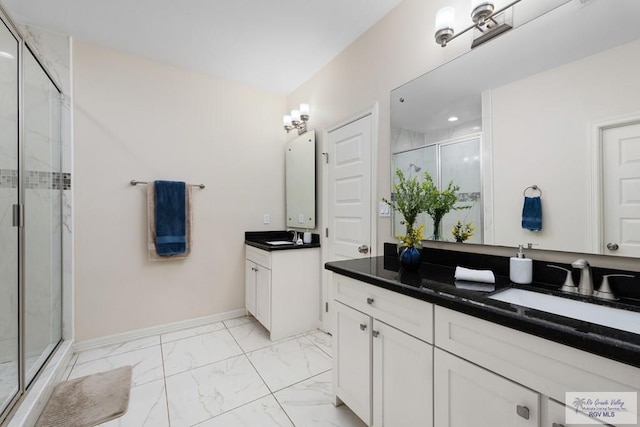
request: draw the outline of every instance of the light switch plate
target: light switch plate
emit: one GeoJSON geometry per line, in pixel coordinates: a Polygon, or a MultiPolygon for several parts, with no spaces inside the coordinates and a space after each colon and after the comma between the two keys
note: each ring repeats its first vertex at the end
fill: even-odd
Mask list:
{"type": "Polygon", "coordinates": [[[384,202],[380,202],[379,207],[379,212],[380,217],[390,217],[391,215],[391,210],[390,206],[386,203],[384,202]]]}

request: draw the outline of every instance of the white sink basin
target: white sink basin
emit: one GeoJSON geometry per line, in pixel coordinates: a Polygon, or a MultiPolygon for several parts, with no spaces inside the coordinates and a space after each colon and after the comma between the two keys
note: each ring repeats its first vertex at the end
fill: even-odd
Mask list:
{"type": "Polygon", "coordinates": [[[512,288],[497,293],[489,298],[514,304],[554,314],[634,333],[640,334],[640,312],[636,312],[598,305],[552,295],[512,288]]]}
{"type": "Polygon", "coordinates": [[[295,243],[291,241],[266,241],[267,244],[276,246],[281,245],[291,245],[295,243]]]}

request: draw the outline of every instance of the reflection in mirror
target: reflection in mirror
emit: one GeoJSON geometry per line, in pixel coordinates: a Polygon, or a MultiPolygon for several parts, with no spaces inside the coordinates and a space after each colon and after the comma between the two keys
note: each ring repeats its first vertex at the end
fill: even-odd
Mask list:
{"type": "MultiPolygon", "coordinates": [[[[438,188],[442,191],[451,181],[461,189],[457,192],[458,200],[455,206],[470,206],[470,209],[453,210],[444,216],[439,231],[439,240],[450,241],[456,241],[451,232],[458,220],[463,224],[471,224],[475,229],[474,234],[465,242],[482,243],[482,211],[480,157],[480,135],[471,135],[469,137],[432,144],[419,148],[394,154],[393,159],[394,170],[399,167],[407,178],[417,176],[422,182],[425,172],[429,174],[438,188]]],[[[435,231],[433,221],[429,216],[423,213],[419,215],[416,221],[417,226],[425,223],[425,237],[429,240],[434,240],[435,231]]],[[[402,215],[394,212],[394,226],[397,234],[404,231],[402,215]]]]}
{"type": "MultiPolygon", "coordinates": [[[[598,0],[586,3],[570,1],[391,92],[392,153],[395,160],[428,145],[476,134],[481,140],[482,206],[482,243],[512,246],[532,242],[542,249],[640,257],[640,131],[640,26],[636,24],[640,11],[640,2],[633,0],[610,2],[598,0]],[[543,225],[541,231],[524,230],[521,225],[524,189],[535,184],[542,190],[543,225]],[[451,126],[446,119],[454,115],[460,119],[451,126]]],[[[401,158],[407,165],[420,161],[421,154],[414,159],[401,158]]]]}
{"type": "Polygon", "coordinates": [[[316,204],[315,141],[315,130],[310,130],[287,143],[286,148],[286,219],[287,228],[315,229],[316,204]]]}

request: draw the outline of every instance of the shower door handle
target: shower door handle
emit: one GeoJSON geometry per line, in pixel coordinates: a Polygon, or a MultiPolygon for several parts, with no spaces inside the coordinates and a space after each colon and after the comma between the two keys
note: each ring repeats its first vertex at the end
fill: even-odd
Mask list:
{"type": "Polygon", "coordinates": [[[15,204],[12,206],[13,220],[13,226],[16,227],[23,227],[24,225],[24,212],[23,205],[19,204],[15,204]]]}

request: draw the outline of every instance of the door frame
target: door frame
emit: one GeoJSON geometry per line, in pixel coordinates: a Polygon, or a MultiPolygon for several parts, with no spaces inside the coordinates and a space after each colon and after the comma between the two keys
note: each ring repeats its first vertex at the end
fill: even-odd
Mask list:
{"type": "Polygon", "coordinates": [[[587,165],[591,179],[589,224],[592,231],[588,235],[589,239],[588,243],[590,252],[596,254],[605,255],[603,250],[604,244],[603,177],[603,135],[604,131],[609,129],[631,125],[640,124],[640,111],[636,111],[631,113],[611,117],[589,123],[590,138],[589,149],[589,159],[587,165]]]}
{"type": "Polygon", "coordinates": [[[377,182],[376,175],[378,160],[378,137],[379,129],[378,125],[379,109],[377,100],[375,103],[323,129],[322,136],[322,205],[321,222],[322,226],[319,230],[321,242],[321,264],[322,268],[321,283],[321,324],[320,329],[331,334],[329,317],[330,312],[325,309],[327,303],[331,302],[331,293],[329,285],[329,271],[323,268],[329,257],[328,239],[325,231],[329,223],[328,192],[329,177],[326,156],[329,151],[328,143],[329,133],[354,122],[367,116],[371,116],[371,171],[370,182],[371,186],[370,219],[370,233],[371,237],[370,248],[370,257],[377,256],[377,182]]]}

